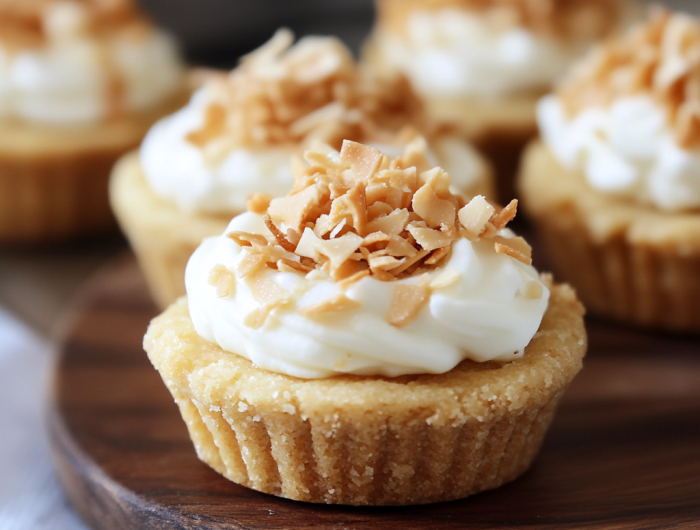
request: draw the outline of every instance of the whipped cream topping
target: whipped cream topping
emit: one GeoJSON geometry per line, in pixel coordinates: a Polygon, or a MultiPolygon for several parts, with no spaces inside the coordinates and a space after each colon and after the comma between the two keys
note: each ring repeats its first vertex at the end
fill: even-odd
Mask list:
{"type": "MultiPolygon", "coordinates": [[[[239,147],[227,150],[223,157],[212,157],[203,149],[187,140],[187,136],[203,126],[205,110],[209,103],[207,87],[203,87],[194,94],[189,104],[174,114],[163,119],[153,126],[142,143],[140,154],[141,163],[149,186],[161,198],[171,201],[184,211],[237,213],[245,210],[246,198],[257,191],[277,197],[284,196],[291,188],[294,181],[289,159],[294,155],[301,155],[304,149],[302,145],[281,145],[255,149],[239,147]]],[[[443,136],[430,143],[428,156],[433,165],[443,167],[450,175],[456,189],[464,192],[476,184],[485,172],[484,162],[472,146],[454,136],[443,136]]],[[[404,146],[383,144],[375,146],[391,156],[399,155],[404,146]]]]}
{"type": "Polygon", "coordinates": [[[416,11],[409,16],[404,36],[381,30],[377,32],[377,45],[385,61],[403,71],[409,78],[418,92],[430,96],[459,96],[496,97],[518,92],[542,89],[551,85],[565,70],[568,64],[585,50],[585,46],[563,41],[549,34],[537,33],[522,27],[498,28],[488,22],[485,14],[455,9],[442,9],[434,11],[416,11]]]}
{"type": "Polygon", "coordinates": [[[639,95],[619,98],[606,107],[594,106],[585,108],[573,116],[569,116],[561,100],[555,96],[547,96],[539,102],[538,117],[543,139],[560,163],[566,167],[583,171],[590,186],[601,192],[629,198],[669,211],[700,208],[700,148],[685,149],[678,145],[674,131],[668,122],[666,109],[650,96],[639,95]]]}
{"type": "MultiPolygon", "coordinates": [[[[190,316],[199,335],[226,350],[249,359],[260,368],[301,378],[320,378],[345,373],[391,376],[407,374],[448,372],[466,358],[476,361],[508,361],[523,356],[524,349],[536,332],[548,305],[549,293],[534,268],[504,254],[497,254],[487,242],[462,239],[454,243],[452,254],[444,265],[430,273],[431,281],[437,282],[429,301],[415,320],[403,327],[391,326],[385,319],[396,284],[415,284],[421,280],[415,276],[387,283],[368,276],[352,284],[344,295],[360,304],[357,309],[313,317],[301,316],[299,309],[328,299],[340,293],[339,284],[330,280],[269,269],[263,273],[287,293],[290,303],[274,309],[261,329],[252,329],[244,324],[246,317],[260,306],[244,281],[237,281],[234,296],[218,297],[216,288],[207,282],[211,269],[221,263],[233,272],[248,252],[224,235],[206,239],[189,261],[185,277],[190,316]]],[[[248,212],[233,219],[225,232],[242,231],[271,237],[260,214],[248,212]]],[[[507,229],[499,233],[508,239],[513,234],[507,229]]]]}
{"type": "Polygon", "coordinates": [[[19,118],[38,123],[57,124],[76,124],[100,121],[114,114],[115,98],[120,111],[129,112],[145,111],[158,105],[181,88],[183,71],[175,43],[172,39],[160,31],[143,28],[113,33],[107,40],[91,36],[87,29],[87,15],[83,6],[74,2],[58,2],[48,9],[43,20],[47,43],[37,48],[11,50],[0,44],[0,118],[19,118]]]}

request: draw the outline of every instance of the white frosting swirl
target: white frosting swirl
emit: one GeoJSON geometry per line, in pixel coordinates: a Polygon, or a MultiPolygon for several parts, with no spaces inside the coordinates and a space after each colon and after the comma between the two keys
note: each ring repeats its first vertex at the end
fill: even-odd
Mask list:
{"type": "Polygon", "coordinates": [[[417,11],[409,17],[404,37],[380,30],[377,34],[377,44],[382,55],[387,62],[403,71],[410,79],[417,91],[427,96],[448,97],[461,96],[496,97],[524,91],[540,89],[550,86],[566,69],[567,65],[584,51],[580,45],[572,45],[549,36],[532,32],[524,28],[498,29],[488,23],[484,15],[453,9],[444,9],[433,11],[417,11]]]}
{"type": "MultiPolygon", "coordinates": [[[[217,212],[244,212],[246,198],[255,192],[267,193],[275,197],[283,196],[292,188],[293,180],[290,159],[293,153],[301,154],[302,146],[274,147],[258,150],[231,147],[223,157],[212,157],[186,139],[189,133],[201,129],[209,100],[206,87],[202,87],[192,98],[189,104],[179,111],[155,124],[145,138],[140,151],[141,164],[150,187],[159,196],[174,203],[184,211],[217,212]]],[[[448,136],[439,139],[430,146],[428,157],[432,165],[443,167],[450,175],[456,189],[465,191],[478,182],[485,170],[483,161],[473,147],[456,137],[448,136]]],[[[401,154],[404,146],[376,145],[389,156],[401,154]]]]}
{"type": "Polygon", "coordinates": [[[538,117],[543,139],[560,163],[566,167],[583,171],[588,183],[598,191],[634,199],[643,203],[651,204],[662,210],[679,210],[700,207],[700,149],[688,150],[682,148],[676,143],[664,109],[649,96],[639,96],[620,98],[607,108],[591,106],[572,117],[568,116],[560,100],[555,96],[547,96],[539,102],[538,117]]]}
{"type": "MultiPolygon", "coordinates": [[[[269,270],[263,273],[283,288],[293,302],[274,310],[263,327],[257,330],[244,326],[245,317],[260,306],[243,280],[237,280],[234,296],[217,299],[216,288],[208,284],[209,271],[219,263],[234,271],[246,252],[228,237],[220,236],[206,239],[190,259],[185,277],[190,316],[199,335],[226,350],[248,358],[260,368],[301,378],[321,378],[343,373],[394,376],[419,373],[445,373],[467,358],[480,362],[492,360],[507,361],[519,358],[539,327],[549,301],[549,291],[541,282],[535,269],[503,254],[497,254],[487,240],[472,244],[464,239],[455,243],[452,255],[444,266],[430,274],[433,279],[443,274],[457,274],[457,281],[443,288],[435,289],[429,301],[414,321],[402,328],[392,326],[385,321],[396,283],[416,283],[418,277],[384,283],[368,276],[353,284],[344,294],[362,305],[358,309],[337,313],[331,313],[312,319],[300,315],[297,309],[329,299],[340,293],[337,284],[328,280],[308,278],[299,274],[269,270]],[[525,293],[540,292],[535,299],[525,293]]],[[[269,235],[259,214],[245,213],[233,219],[225,233],[237,230],[269,235]]],[[[501,234],[509,238],[511,233],[506,229],[501,234]]]]}
{"type": "Polygon", "coordinates": [[[86,14],[80,4],[72,2],[60,2],[50,8],[44,22],[48,42],[44,47],[10,52],[0,44],[0,118],[19,118],[39,123],[56,124],[75,124],[96,122],[108,116],[110,111],[108,102],[109,80],[111,74],[124,83],[124,110],[131,112],[143,111],[154,107],[181,88],[183,70],[174,41],[162,32],[154,31],[139,35],[118,33],[103,41],[90,36],[85,32],[86,14]]]}

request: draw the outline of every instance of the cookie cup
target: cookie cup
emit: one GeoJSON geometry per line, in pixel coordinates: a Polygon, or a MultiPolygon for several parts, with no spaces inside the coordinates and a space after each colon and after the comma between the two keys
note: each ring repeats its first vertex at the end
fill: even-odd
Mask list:
{"type": "Polygon", "coordinates": [[[664,212],[652,207],[597,192],[588,185],[582,172],[567,169],[561,166],[546,146],[538,141],[527,148],[522,167],[519,184],[526,212],[535,225],[557,277],[574,285],[587,308],[593,313],[629,323],[680,331],[700,331],[700,211],[680,212],[664,212]]]}
{"type": "Polygon", "coordinates": [[[126,152],[138,145],[149,128],[156,120],[177,108],[187,98],[183,92],[152,111],[105,122],[82,126],[49,126],[17,120],[7,120],[0,123],[0,244],[27,244],[56,241],[105,233],[116,228],[115,222],[109,206],[107,189],[110,172],[116,160],[126,152]]]}
{"type": "MultiPolygon", "coordinates": [[[[222,234],[232,218],[243,212],[237,211],[218,213],[186,212],[173,203],[157,196],[149,186],[140,164],[138,154],[135,150],[124,156],[114,168],[110,185],[110,198],[113,210],[137,257],[155,301],[162,310],[185,294],[184,275],[188,260],[204,238],[222,234]]],[[[481,176],[471,188],[464,191],[467,196],[484,195],[488,197],[493,196],[491,168],[484,162],[481,176]]]]}
{"type": "Polygon", "coordinates": [[[323,379],[305,380],[261,370],[244,358],[224,350],[197,335],[188,313],[186,298],[181,298],[152,322],[144,340],[144,348],[177,402],[200,459],[232,481],[262,492],[306,502],[358,505],[404,505],[449,501],[497,487],[522,475],[535,459],[562,394],[581,367],[586,348],[582,306],[569,286],[554,286],[549,306],[539,330],[519,360],[508,363],[464,361],[446,374],[405,376],[394,378],[346,375],[323,379]]]}

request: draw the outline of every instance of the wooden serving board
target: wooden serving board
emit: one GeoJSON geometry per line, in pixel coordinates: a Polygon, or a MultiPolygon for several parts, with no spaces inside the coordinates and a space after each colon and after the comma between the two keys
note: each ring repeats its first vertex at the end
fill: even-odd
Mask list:
{"type": "Polygon", "coordinates": [[[700,528],[700,339],[640,331],[589,321],[590,348],[584,369],[568,391],[535,466],[520,479],[501,488],[460,501],[423,506],[392,508],[361,508],[307,504],[264,495],[229,482],[198,460],[174,402],[142,349],[141,341],[149,320],[157,313],[149,298],[144,281],[132,257],[128,255],[98,274],[85,289],[56,368],[50,425],[55,462],[66,492],[85,521],[95,529],[216,529],[381,528],[422,529],[426,528],[629,529],[700,528]]]}

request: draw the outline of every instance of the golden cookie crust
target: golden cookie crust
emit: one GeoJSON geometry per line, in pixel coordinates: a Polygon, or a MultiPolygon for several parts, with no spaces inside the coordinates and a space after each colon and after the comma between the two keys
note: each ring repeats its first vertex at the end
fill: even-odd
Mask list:
{"type": "Polygon", "coordinates": [[[178,108],[188,95],[183,93],[174,97],[155,110],[100,123],[81,126],[52,126],[11,119],[0,121],[0,244],[33,244],[101,234],[115,229],[115,222],[109,206],[107,190],[110,172],[116,160],[126,152],[136,147],[152,124],[158,119],[178,108]]]}
{"type": "Polygon", "coordinates": [[[144,347],[178,404],[200,459],[234,482],[273,495],[310,502],[359,505],[408,505],[453,500],[499,486],[524,474],[536,456],[562,394],[581,367],[586,348],[583,308],[569,286],[553,286],[550,304],[540,328],[520,359],[507,363],[465,361],[446,374],[405,376],[394,378],[349,375],[315,380],[304,380],[259,369],[246,359],[225,351],[196,334],[183,296],[152,322],[144,340],[144,347]]]}

